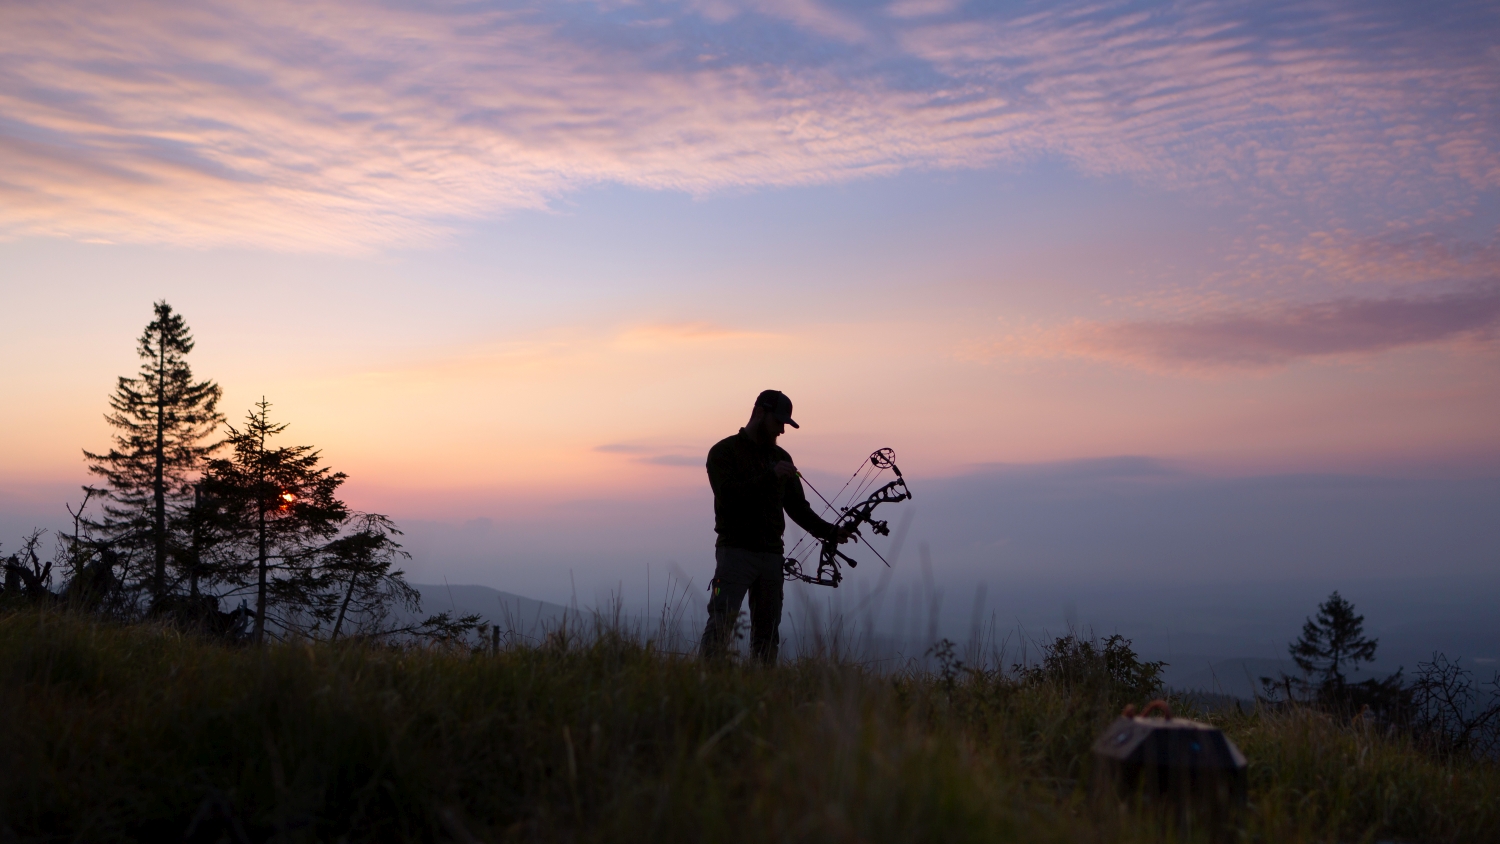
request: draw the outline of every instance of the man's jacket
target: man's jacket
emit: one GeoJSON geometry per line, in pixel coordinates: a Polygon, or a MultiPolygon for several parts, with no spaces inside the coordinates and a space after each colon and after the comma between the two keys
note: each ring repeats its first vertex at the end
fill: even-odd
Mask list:
{"type": "Polygon", "coordinates": [[[832,535],[834,527],[814,513],[805,496],[800,478],[794,475],[782,480],[776,476],[773,468],[778,461],[791,461],[790,455],[778,446],[757,444],[741,429],[739,433],[722,440],[712,447],[707,457],[707,471],[714,496],[716,545],[778,554],[783,552],[784,513],[815,537],[822,539],[832,535]]]}

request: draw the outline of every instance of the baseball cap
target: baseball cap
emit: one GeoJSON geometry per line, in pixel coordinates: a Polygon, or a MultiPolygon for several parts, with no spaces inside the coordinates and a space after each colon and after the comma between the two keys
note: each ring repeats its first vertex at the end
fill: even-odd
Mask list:
{"type": "Polygon", "coordinates": [[[770,410],[779,421],[795,428],[801,427],[791,418],[792,408],[792,401],[783,393],[776,390],[765,390],[760,393],[755,402],[755,406],[770,410]]]}

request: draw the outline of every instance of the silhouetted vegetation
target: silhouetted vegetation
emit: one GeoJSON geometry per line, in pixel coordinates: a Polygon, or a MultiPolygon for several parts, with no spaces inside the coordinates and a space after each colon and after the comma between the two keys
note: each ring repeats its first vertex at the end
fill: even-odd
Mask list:
{"type": "Polygon", "coordinates": [[[51,598],[52,562],[41,560],[37,550],[44,532],[35,529],[23,542],[20,552],[0,561],[3,565],[3,591],[0,596],[14,602],[22,601],[35,602],[51,598]]]}
{"type": "Polygon", "coordinates": [[[1435,653],[1430,661],[1418,664],[1415,678],[1408,691],[1408,712],[1406,719],[1423,745],[1443,756],[1471,756],[1493,759],[1500,758],[1500,671],[1495,672],[1486,683],[1477,682],[1472,672],[1440,653],[1435,653]]]}
{"type": "MultiPolygon", "coordinates": [[[[1062,674],[999,672],[990,665],[877,672],[826,654],[769,667],[726,661],[710,665],[600,621],[545,636],[539,645],[387,647],[356,643],[268,643],[264,648],[234,648],[158,625],[121,626],[48,610],[0,617],[0,840],[361,841],[1122,841],[1205,840],[1197,833],[1177,836],[1154,815],[1089,799],[1090,743],[1118,711],[1112,702],[1132,653],[1116,642],[1114,667],[1103,662],[1104,648],[1052,647],[1071,667],[1062,674]]],[[[1252,759],[1240,841],[1467,841],[1500,839],[1500,774],[1493,765],[1457,758],[1440,762],[1404,735],[1298,708],[1208,714],[1252,759]]]]}
{"type": "Polygon", "coordinates": [[[1344,671],[1374,660],[1379,640],[1364,636],[1362,615],[1355,614],[1353,605],[1335,591],[1318,608],[1317,617],[1306,620],[1301,636],[1288,649],[1305,676],[1261,677],[1267,703],[1308,708],[1339,717],[1380,724],[1411,736],[1418,745],[1440,757],[1461,756],[1494,759],[1500,755],[1500,671],[1484,684],[1476,681],[1472,672],[1441,653],[1435,653],[1430,661],[1419,663],[1412,683],[1404,683],[1401,669],[1387,677],[1351,682],[1344,671]]]}
{"type": "Polygon", "coordinates": [[[222,389],[211,381],[196,381],[186,358],[195,345],[184,319],[164,301],[154,304],[155,316],[137,342],[142,365],[136,377],[120,377],[109,403],[112,412],[104,418],[116,431],[112,448],[101,454],[84,451],[91,472],[103,479],[101,517],[87,522],[94,534],[117,550],[144,551],[147,558],[144,574],[152,600],[160,600],[168,593],[168,563],[173,539],[192,497],[191,477],[199,471],[203,459],[220,445],[209,441],[224,418],[216,408],[222,389]]]}
{"type": "Polygon", "coordinates": [[[335,538],[351,514],[335,494],[347,476],[320,465],[321,453],[309,446],[271,446],[269,441],[286,430],[286,424],[270,422],[270,404],[263,399],[249,412],[243,429],[228,426],[226,441],[232,456],[209,461],[202,487],[217,517],[213,520],[225,541],[217,544],[233,549],[233,553],[216,555],[219,563],[208,569],[216,580],[254,589],[255,610],[252,640],[259,644],[264,638],[269,614],[281,609],[279,616],[271,616],[272,624],[286,630],[307,627],[301,616],[314,608],[324,583],[318,567],[323,546],[335,538]]]}
{"type": "Polygon", "coordinates": [[[310,446],[271,443],[288,426],[270,420],[270,402],[257,402],[241,428],[226,424],[217,407],[223,391],[211,380],[196,380],[186,359],[195,344],[184,318],[163,301],[137,343],[142,365],[136,376],[119,378],[106,420],[117,431],[107,453],[83,452],[101,485],[84,487],[82,503],[67,506],[73,522],[71,533],[57,535],[53,558],[43,562],[39,548],[44,532],[35,531],[5,563],[4,605],[58,605],[118,622],[152,618],[231,641],[263,642],[267,639],[412,636],[451,637],[473,629],[479,617],[430,616],[418,623],[390,624],[393,609],[419,614],[421,601],[394,563],[406,557],[396,539],[401,531],[384,515],[352,512],[336,495],[347,476],[322,465],[321,452],[310,446]],[[53,591],[53,572],[63,576],[60,591],[53,591]],[[226,612],[223,604],[237,600],[241,606],[226,612]]]}
{"type": "Polygon", "coordinates": [[[1142,661],[1133,650],[1131,641],[1117,634],[1107,637],[1102,644],[1073,632],[1045,645],[1042,659],[1036,666],[1017,665],[1013,668],[1022,682],[1054,684],[1069,690],[1084,690],[1101,695],[1101,704],[1115,709],[1157,697],[1163,692],[1162,672],[1166,665],[1163,661],[1142,661]]]}
{"type": "Polygon", "coordinates": [[[1355,614],[1353,605],[1335,591],[1317,607],[1316,618],[1307,618],[1300,637],[1288,646],[1289,653],[1303,673],[1302,678],[1283,674],[1279,679],[1261,678],[1268,698],[1276,699],[1278,694],[1288,701],[1295,701],[1346,714],[1368,709],[1391,717],[1402,709],[1405,701],[1400,670],[1387,678],[1372,678],[1358,682],[1349,681],[1348,672],[1358,670],[1359,664],[1373,662],[1378,646],[1378,640],[1364,636],[1363,616],[1355,614]]]}

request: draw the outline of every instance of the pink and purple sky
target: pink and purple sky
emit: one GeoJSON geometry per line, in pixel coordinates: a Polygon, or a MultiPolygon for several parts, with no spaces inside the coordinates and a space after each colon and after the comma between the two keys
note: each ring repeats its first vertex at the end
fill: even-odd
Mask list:
{"type": "MultiPolygon", "coordinates": [[[[1378,477],[1464,485],[1500,477],[1500,12],[1482,2],[979,3],[960,0],[745,0],[371,3],[220,0],[188,4],[124,1],[0,5],[0,294],[5,304],[0,542],[11,549],[25,527],[56,525],[85,475],[80,450],[106,445],[103,411],[115,378],[134,369],[133,341],[163,297],[185,315],[198,338],[194,369],[222,384],[232,419],[264,394],[295,441],[314,444],[350,478],[350,503],[418,524],[499,523],[540,532],[524,548],[561,543],[574,557],[430,553],[413,571],[559,597],[577,577],[608,584],[663,556],[701,574],[712,538],[701,455],[741,423],[760,388],[786,390],[804,427],[783,441],[813,478],[840,478],[876,446],[894,446],[915,488],[1022,465],[1079,466],[1130,456],[1193,478],[1378,477]]],[[[1359,555],[1336,542],[1387,518],[1378,507],[1361,523],[1334,520],[1285,574],[1344,570],[1359,555]]],[[[1466,542],[1437,565],[1455,574],[1494,570],[1493,533],[1464,522],[1466,542]]],[[[985,542],[953,542],[975,572],[1023,571],[1027,559],[987,563],[985,542]]],[[[1150,571],[1163,549],[1139,542],[1112,566],[1150,571]]],[[[989,530],[984,508],[930,540],[989,530]]]]}

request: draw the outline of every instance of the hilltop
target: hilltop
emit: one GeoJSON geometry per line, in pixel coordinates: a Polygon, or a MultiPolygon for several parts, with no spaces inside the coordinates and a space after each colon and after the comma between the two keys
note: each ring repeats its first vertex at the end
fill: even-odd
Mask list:
{"type": "MultiPolygon", "coordinates": [[[[1086,797],[1092,739],[1126,701],[1150,690],[1095,673],[1087,683],[1061,676],[1016,677],[965,669],[948,659],[934,674],[879,674],[832,658],[800,660],[769,669],[673,656],[600,627],[548,637],[545,646],[400,648],[293,642],[260,648],[231,648],[157,626],[117,626],[58,613],[16,612],[0,622],[0,837],[6,840],[761,841],[1149,841],[1166,835],[1151,815],[1099,809],[1086,797]]],[[[1252,760],[1243,841],[1396,840],[1455,841],[1500,840],[1500,774],[1492,764],[1434,758],[1399,736],[1301,709],[1212,715],[1252,760]]]]}

